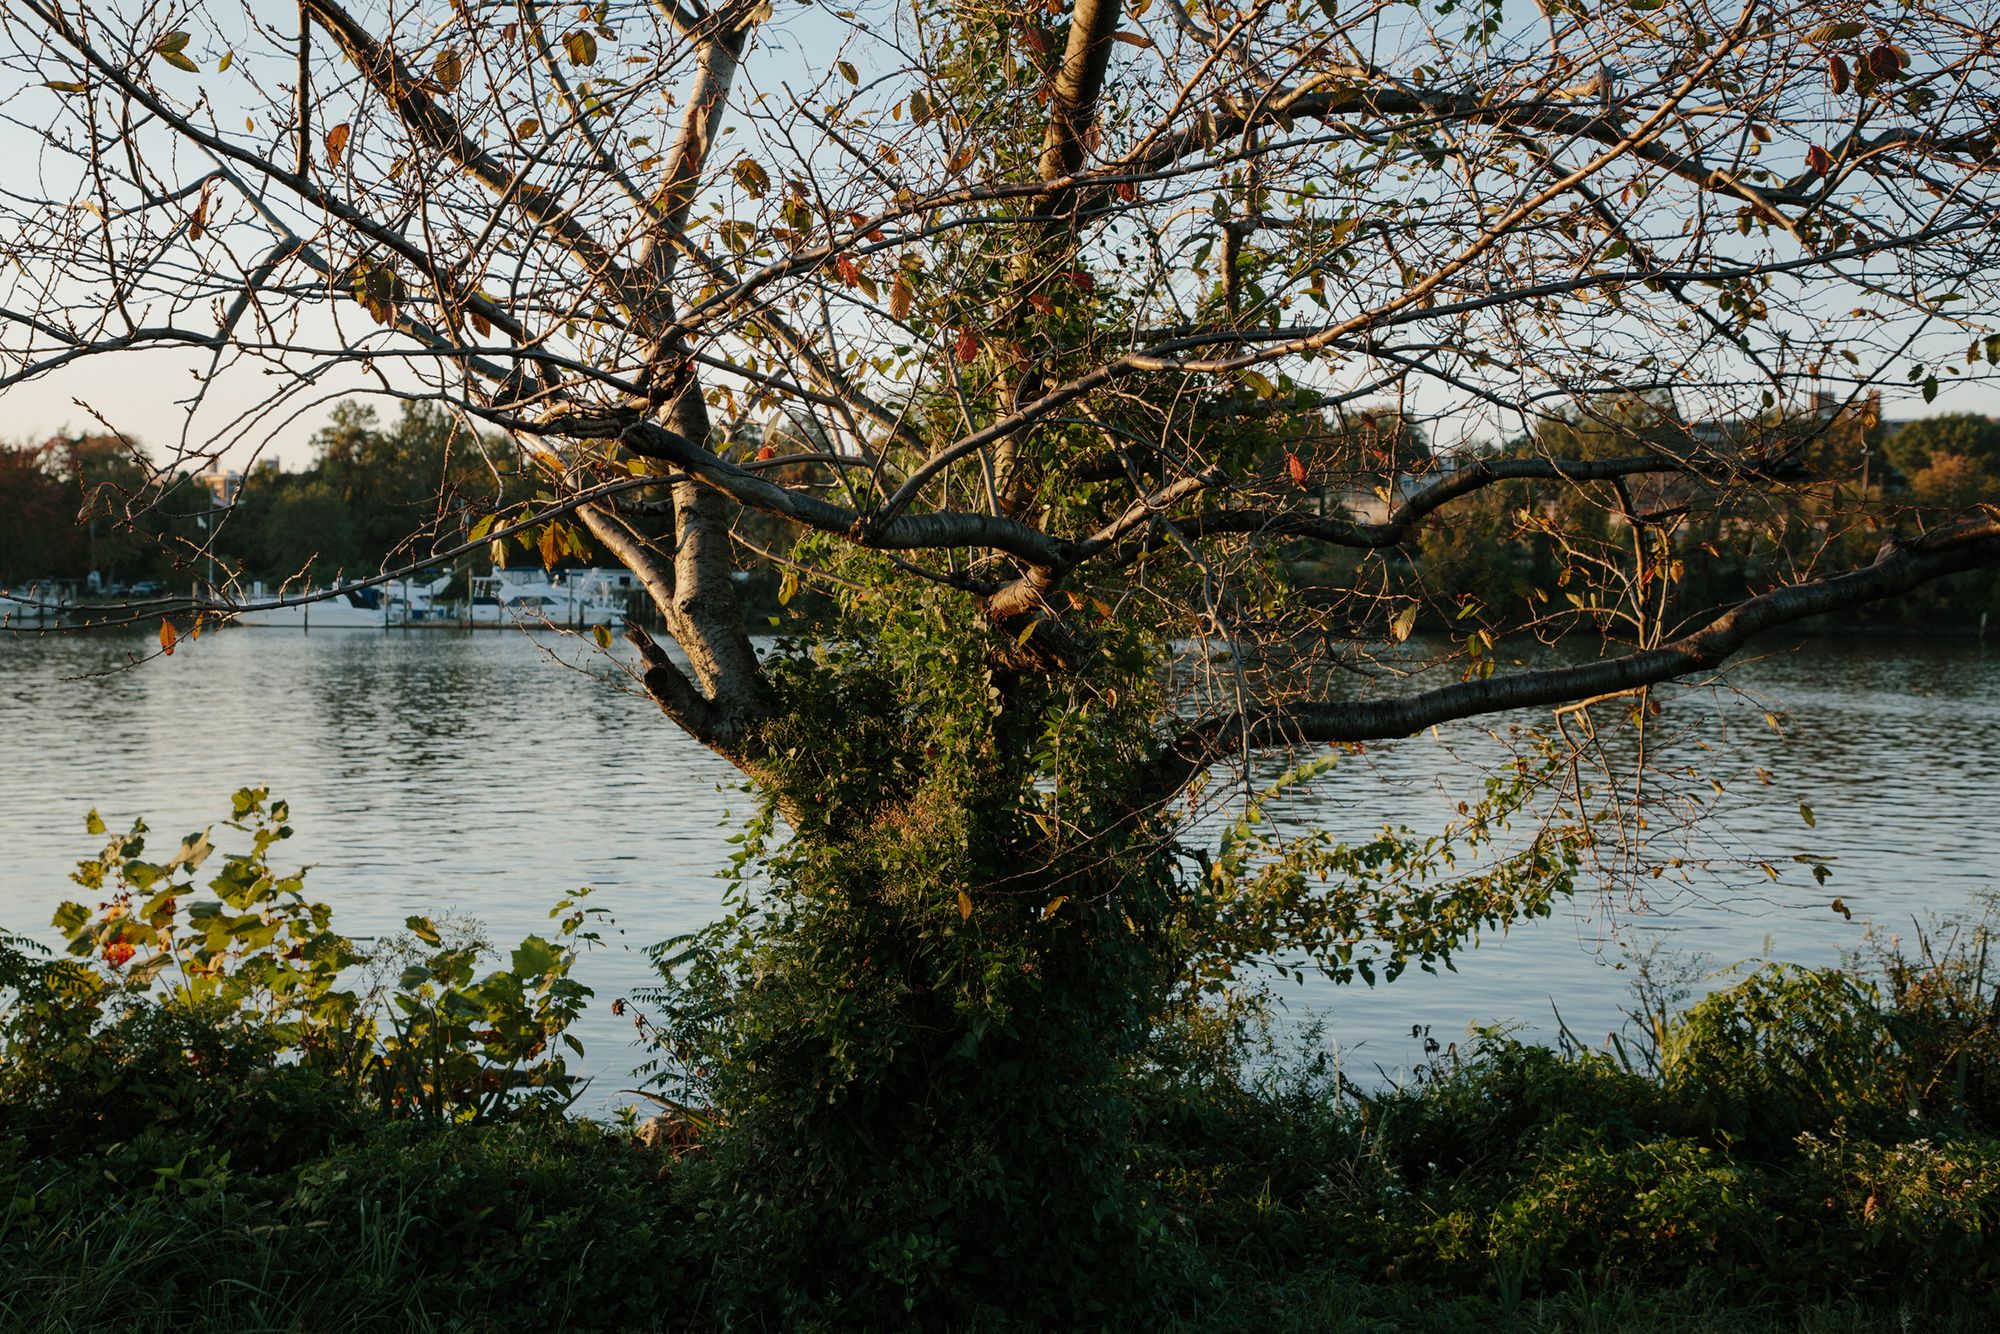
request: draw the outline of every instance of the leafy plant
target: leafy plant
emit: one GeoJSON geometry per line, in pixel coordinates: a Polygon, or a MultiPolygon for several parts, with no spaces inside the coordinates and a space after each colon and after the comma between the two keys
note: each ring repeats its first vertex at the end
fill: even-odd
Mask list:
{"type": "MultiPolygon", "coordinates": [[[[456,1118],[488,1116],[523,1096],[568,1103],[577,1084],[562,1050],[581,1056],[583,1047],[568,1030],[592,994],[572,973],[578,950],[600,939],[590,925],[600,910],[583,907],[585,890],[557,903],[553,938],[530,934],[512,950],[507,966],[479,975],[482,947],[474,935],[417,915],[406,920],[407,938],[379,943],[372,953],[332,927],[332,908],[305,896],[303,868],[285,874],[272,868],[271,851],[292,835],[289,807],[258,787],[237,791],[225,828],[247,836],[248,847],[220,853],[212,827],[187,835],[164,861],[145,858],[149,831],[142,819],[81,865],[72,879],[101,897],[94,908],[66,901],[53,917],[79,966],[16,970],[31,981],[16,1002],[17,1024],[47,1024],[58,988],[87,997],[97,1006],[118,1002],[221,1016],[303,1065],[356,1088],[390,1114],[456,1118]],[[203,879],[203,868],[219,856],[221,866],[203,879]]],[[[107,827],[93,811],[89,831],[103,836],[107,827]]]]}

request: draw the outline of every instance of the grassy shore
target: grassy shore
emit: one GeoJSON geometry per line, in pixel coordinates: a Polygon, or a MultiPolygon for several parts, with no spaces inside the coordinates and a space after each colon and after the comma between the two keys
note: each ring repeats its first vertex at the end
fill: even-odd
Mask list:
{"type": "MultiPolygon", "coordinates": [[[[2000,1263],[2000,1049],[1987,980],[1963,958],[1866,974],[1767,968],[1666,1022],[1643,1058],[1558,1052],[1489,1035],[1401,1090],[1363,1096],[1307,1062],[1254,1075],[1218,1046],[1134,1073],[1135,1173],[1149,1200],[1135,1283],[1107,1285],[1094,1318],[1102,1327],[1194,1330],[1832,1330],[1988,1328],[2000,1263]]],[[[192,1016],[136,1011],[58,1055],[11,1061],[0,1124],[0,1325],[10,1330],[445,1331],[883,1327],[881,1309],[854,1310],[812,1279],[829,1257],[798,1255],[797,1270],[746,1290],[722,1239],[705,1228],[703,1145],[692,1129],[662,1138],[529,1106],[477,1118],[387,1116],[343,1086],[192,1016]]],[[[1033,1326],[985,1308],[954,1322],[970,1330],[1033,1326]]]]}

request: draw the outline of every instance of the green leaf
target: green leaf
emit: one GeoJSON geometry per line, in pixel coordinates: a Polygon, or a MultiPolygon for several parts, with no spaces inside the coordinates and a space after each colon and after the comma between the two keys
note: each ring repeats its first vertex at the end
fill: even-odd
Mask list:
{"type": "Polygon", "coordinates": [[[86,825],[87,833],[96,836],[102,836],[107,832],[107,828],[98,811],[94,807],[87,816],[86,825]]]}
{"type": "Polygon", "coordinates": [[[1803,801],[1799,805],[1799,812],[1804,823],[1809,827],[1816,827],[1816,816],[1811,806],[1803,801]]]}
{"type": "Polygon", "coordinates": [[[851,85],[858,85],[858,73],[853,65],[845,60],[836,62],[836,68],[844,79],[851,85]]]}
{"type": "Polygon", "coordinates": [[[415,936],[427,944],[437,946],[441,944],[441,936],[429,918],[421,916],[406,917],[405,926],[415,936]]]}
{"type": "Polygon", "coordinates": [[[512,971],[519,979],[535,979],[544,977],[555,970],[564,957],[564,951],[542,937],[529,935],[512,951],[512,971]]]}

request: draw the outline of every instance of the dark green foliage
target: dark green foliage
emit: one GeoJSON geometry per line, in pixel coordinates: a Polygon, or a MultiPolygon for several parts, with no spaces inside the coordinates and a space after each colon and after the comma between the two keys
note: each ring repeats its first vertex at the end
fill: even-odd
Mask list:
{"type": "MultiPolygon", "coordinates": [[[[1173,871],[1126,847],[1031,886],[983,880],[998,812],[925,799],[936,772],[848,814],[856,830],[837,844],[766,849],[770,820],[751,823],[731,922],[663,958],[661,1085],[687,1101],[677,1150],[662,1151],[534,1101],[471,1099],[449,1115],[410,1115],[311,1046],[297,1007],[256,1007],[239,987],[199,997],[129,985],[139,950],[99,966],[0,941],[0,1327],[29,1330],[1235,1329],[1865,1328],[1891,1315],[1909,1328],[1972,1329],[2000,1283],[2000,1045],[1985,928],[1920,934],[1914,959],[1888,950],[1848,971],[1762,967],[1654,1028],[1656,1051],[1558,1052],[1485,1032],[1399,1089],[1365,1094],[1319,1058],[1287,1064],[1256,1056],[1259,1011],[1239,994],[1120,986],[1184,910],[1173,871]]],[[[103,886],[193,875],[143,861],[130,834],[80,872],[103,886]]],[[[412,988],[440,984],[451,942],[418,937],[412,988]]],[[[127,942],[111,917],[75,927],[93,953],[127,942]]],[[[262,846],[232,859],[236,894],[265,867],[262,846]]],[[[278,839],[260,793],[245,792],[238,815],[278,839]]],[[[901,706],[875,717],[884,731],[933,725],[901,706]]],[[[216,975],[261,977],[252,945],[216,975]]]]}
{"type": "Polygon", "coordinates": [[[1157,940],[1173,908],[1173,877],[1162,847],[1098,842],[1066,849],[1036,779],[1058,750],[1084,800],[1094,789],[1078,776],[1125,740],[1111,724],[1065,745],[1061,702],[1022,700],[1045,683],[951,670],[953,652],[974,653],[975,625],[961,636],[901,634],[903,618],[943,611],[936,606],[878,610],[880,654],[795,648],[773,666],[778,684],[796,704],[767,739],[775,806],[790,813],[800,836],[779,850],[761,846],[768,820],[755,826],[743,867],[769,876],[751,907],[667,964],[667,987],[654,999],[680,1043],[678,1069],[700,1075],[673,1093],[721,1110],[727,1123],[680,1172],[685,1197],[720,1241],[716,1298],[723,1312],[786,1324],[810,1310],[860,1325],[961,1323],[999,1310],[1061,1322],[1100,1318],[1130,1296],[1143,1220],[1129,1158],[1130,1110],[1121,1077],[1168,985],[1157,940]]]}

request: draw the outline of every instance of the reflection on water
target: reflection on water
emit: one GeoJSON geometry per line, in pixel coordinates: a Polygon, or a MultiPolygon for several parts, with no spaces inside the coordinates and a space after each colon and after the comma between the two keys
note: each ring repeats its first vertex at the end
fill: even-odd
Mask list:
{"type": "MultiPolygon", "coordinates": [[[[95,805],[115,828],[139,815],[170,838],[217,819],[236,786],[262,783],[292,803],[298,830],[287,855],[318,866],[308,883],[354,935],[395,929],[408,914],[460,911],[486,922],[496,941],[547,928],[546,910],[568,889],[591,884],[622,930],[580,970],[599,996],[582,1034],[600,1084],[587,1103],[613,1102],[637,1056],[607,1003],[649,976],[639,947],[710,921],[728,848],[724,812],[747,805],[730,766],[681,735],[577,640],[550,636],[237,630],[183,643],[174,657],[119,671],[145,644],[139,637],[0,638],[0,925],[53,940],[47,921],[77,858],[97,851],[82,818],[95,805]]],[[[1592,1042],[1616,1025],[1629,993],[1628,947],[1662,933],[1671,947],[1731,962],[1762,953],[1821,963],[1858,944],[1869,921],[1906,931],[1913,915],[1963,908],[1996,883],[1987,856],[1988,819],[2000,809],[2000,653],[1969,644],[1817,641],[1764,656],[1730,674],[1731,690],[1689,689],[1673,694],[1655,734],[1681,737],[1654,761],[1722,779],[1721,817],[1686,846],[1691,858],[1721,858],[1678,889],[1672,880],[1612,885],[1459,959],[1459,971],[1375,988],[1278,984],[1294,1011],[1322,1009],[1356,1074],[1399,1069],[1420,1056],[1414,1023],[1450,1042],[1471,1022],[1519,1021],[1548,1036],[1556,1004],[1572,1032],[1592,1042]],[[1793,854],[1833,858],[1834,880],[1819,889],[1793,854]],[[1836,892],[1855,914],[1851,922],[1826,906],[1836,892]],[[1745,855],[1746,848],[1781,873],[1775,883],[1745,855]],[[1764,720],[1781,709],[1782,736],[1764,720]]],[[[1477,787],[1478,767],[1500,749],[1482,727],[1464,726],[1366,750],[1285,807],[1285,818],[1364,838],[1387,822],[1433,827],[1477,787]]]]}

